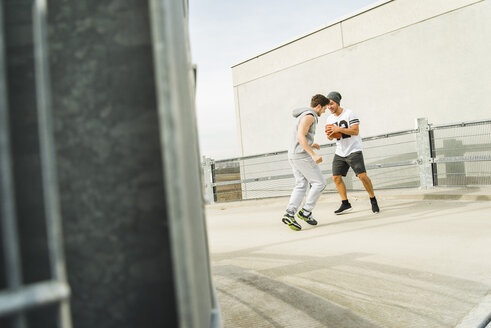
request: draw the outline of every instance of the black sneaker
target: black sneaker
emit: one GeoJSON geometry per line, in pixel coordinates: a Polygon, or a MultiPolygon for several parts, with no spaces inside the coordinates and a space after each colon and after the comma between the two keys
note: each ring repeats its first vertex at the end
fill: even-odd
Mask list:
{"type": "Polygon", "coordinates": [[[289,226],[292,230],[297,231],[301,230],[301,228],[300,224],[297,223],[293,216],[293,215],[287,213],[283,216],[282,221],[283,223],[289,226]]]}
{"type": "Polygon", "coordinates": [[[303,220],[309,224],[312,225],[317,225],[317,221],[312,217],[312,212],[309,213],[309,215],[305,215],[304,212],[303,208],[302,210],[301,210],[297,213],[297,217],[303,220]]]}
{"type": "Polygon", "coordinates": [[[380,212],[376,198],[370,199],[372,210],[373,213],[378,213],[380,212]]]}
{"type": "Polygon", "coordinates": [[[351,211],[352,208],[350,203],[345,203],[343,202],[338,210],[337,210],[333,212],[337,215],[351,211]]]}

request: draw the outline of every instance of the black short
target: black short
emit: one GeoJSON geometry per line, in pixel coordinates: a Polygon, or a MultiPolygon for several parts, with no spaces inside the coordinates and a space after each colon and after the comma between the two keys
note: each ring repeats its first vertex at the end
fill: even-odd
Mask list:
{"type": "Polygon", "coordinates": [[[333,176],[340,176],[338,175],[346,176],[349,169],[351,167],[357,176],[362,173],[366,173],[366,171],[362,152],[358,151],[350,154],[346,157],[342,157],[336,154],[334,157],[332,164],[332,170],[333,176]]]}

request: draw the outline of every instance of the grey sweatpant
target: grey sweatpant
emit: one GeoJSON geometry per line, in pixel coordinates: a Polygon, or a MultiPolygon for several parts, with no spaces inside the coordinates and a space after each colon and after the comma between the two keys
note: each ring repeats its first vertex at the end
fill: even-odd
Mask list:
{"type": "Polygon", "coordinates": [[[309,184],[310,182],[311,187],[307,195],[303,208],[308,211],[312,211],[321,193],[324,189],[326,185],[326,181],[321,172],[319,165],[315,163],[311,156],[299,159],[289,159],[289,162],[292,168],[295,179],[295,186],[292,192],[287,209],[287,212],[292,214],[296,213],[306,193],[309,184]]]}

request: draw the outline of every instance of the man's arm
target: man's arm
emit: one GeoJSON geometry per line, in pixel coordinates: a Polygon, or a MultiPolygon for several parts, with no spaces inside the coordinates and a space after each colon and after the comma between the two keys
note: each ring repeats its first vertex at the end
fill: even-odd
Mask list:
{"type": "Polygon", "coordinates": [[[337,126],[336,125],[327,127],[327,131],[329,131],[328,137],[331,134],[340,132],[341,133],[348,135],[355,135],[355,136],[359,134],[359,124],[353,124],[355,125],[351,125],[349,128],[345,128],[337,126]]]}
{"type": "Polygon", "coordinates": [[[322,162],[322,157],[316,154],[308,143],[306,136],[307,135],[310,128],[314,121],[314,117],[311,115],[305,115],[302,119],[299,125],[297,133],[297,139],[299,143],[305,150],[313,159],[316,163],[318,163],[322,162]]]}

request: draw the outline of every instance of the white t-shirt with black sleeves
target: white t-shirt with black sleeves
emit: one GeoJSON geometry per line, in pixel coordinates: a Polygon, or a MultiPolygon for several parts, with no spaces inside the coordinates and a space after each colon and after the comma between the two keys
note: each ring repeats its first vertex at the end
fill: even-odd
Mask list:
{"type": "MultiPolygon", "coordinates": [[[[362,151],[362,141],[359,133],[357,136],[343,134],[341,138],[336,140],[336,149],[335,153],[342,157],[346,157],[352,153],[358,151],[362,151]]],[[[361,123],[360,122],[356,115],[349,109],[344,108],[339,116],[332,114],[327,117],[326,124],[334,124],[343,128],[349,128],[353,125],[361,123]]]]}

